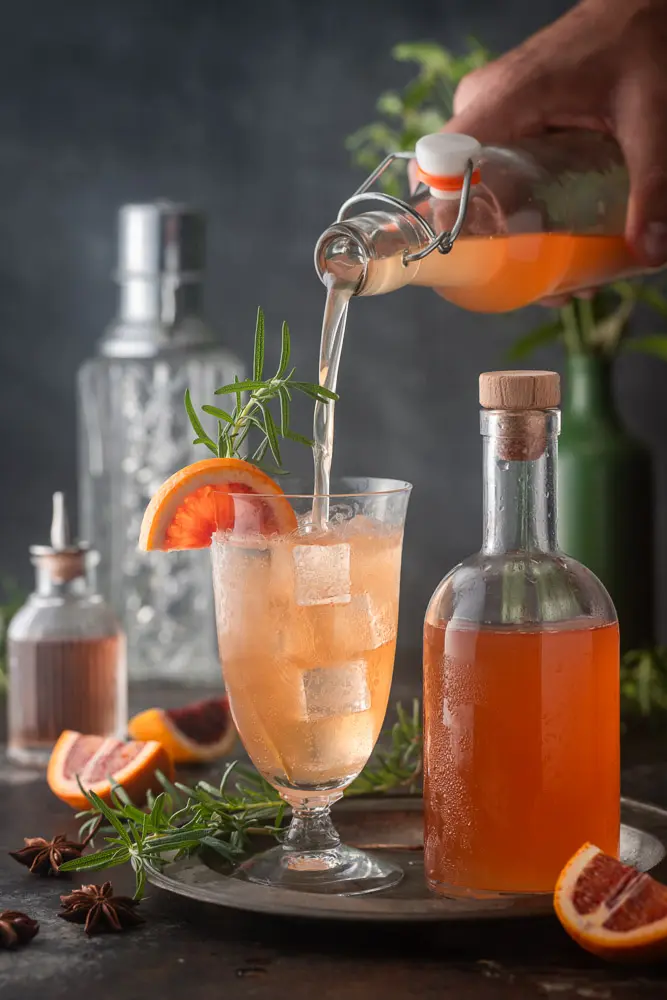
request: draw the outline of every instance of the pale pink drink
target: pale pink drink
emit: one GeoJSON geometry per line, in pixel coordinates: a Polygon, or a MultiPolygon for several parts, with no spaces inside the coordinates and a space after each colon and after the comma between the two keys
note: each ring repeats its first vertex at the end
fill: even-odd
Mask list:
{"type": "Polygon", "coordinates": [[[252,512],[261,499],[244,495],[235,497],[235,529],[214,534],[212,552],[217,624],[222,667],[234,719],[247,752],[260,773],[277,788],[296,813],[286,845],[250,861],[242,870],[254,881],[304,888],[304,878],[321,892],[369,891],[387,885],[381,862],[340,845],[327,811],[367,763],[383,724],[389,698],[396,644],[403,526],[410,486],[387,480],[349,480],[341,487],[347,494],[329,496],[327,524],[312,524],[312,494],[288,497],[299,520],[293,533],[266,535],[246,528],[257,521],[252,512]],[[362,889],[350,889],[350,880],[367,879],[362,889]]]}

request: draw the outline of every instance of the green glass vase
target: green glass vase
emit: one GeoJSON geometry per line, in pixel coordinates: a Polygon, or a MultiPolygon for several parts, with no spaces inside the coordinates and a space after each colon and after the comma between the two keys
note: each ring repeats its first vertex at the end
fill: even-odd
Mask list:
{"type": "Polygon", "coordinates": [[[624,650],[651,646],[654,640],[653,486],[651,457],[647,449],[629,434],[618,415],[612,393],[612,367],[609,361],[599,357],[576,354],[569,357],[562,411],[562,429],[559,445],[559,539],[562,550],[580,561],[597,575],[611,595],[619,618],[622,646],[624,650]]]}

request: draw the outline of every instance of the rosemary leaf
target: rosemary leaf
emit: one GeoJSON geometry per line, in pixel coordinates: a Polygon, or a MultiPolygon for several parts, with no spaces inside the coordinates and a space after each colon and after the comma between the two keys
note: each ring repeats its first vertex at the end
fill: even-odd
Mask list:
{"type": "Polygon", "coordinates": [[[313,440],[306,437],[298,433],[291,430],[288,430],[283,436],[289,440],[311,447],[313,446],[313,440]]]}
{"type": "Polygon", "coordinates": [[[283,464],[278,439],[278,433],[276,425],[271,413],[267,406],[262,406],[262,410],[264,418],[265,430],[270,449],[276,462],[279,467],[283,464]]]}
{"type": "Polygon", "coordinates": [[[287,323],[283,321],[281,333],[281,354],[278,368],[276,374],[276,378],[281,378],[286,370],[289,361],[291,348],[289,328],[287,323]]]}
{"type": "Polygon", "coordinates": [[[215,450],[214,442],[210,438],[200,420],[192,403],[189,388],[185,392],[184,402],[186,411],[197,437],[197,443],[204,443],[208,447],[215,450]]]}
{"type": "Polygon", "coordinates": [[[265,327],[263,310],[259,307],[257,313],[254,347],[254,353],[253,376],[255,381],[259,382],[262,378],[265,348],[265,327]]]}
{"type": "Polygon", "coordinates": [[[280,429],[281,435],[285,438],[289,435],[290,400],[289,393],[285,386],[281,386],[279,391],[280,411],[280,429]]]}
{"type": "Polygon", "coordinates": [[[215,395],[222,395],[234,393],[236,394],[248,391],[254,391],[265,387],[265,383],[250,379],[239,381],[234,382],[223,386],[215,390],[215,395]]]}
{"type": "Polygon", "coordinates": [[[218,407],[206,404],[201,407],[202,410],[208,414],[226,422],[230,424],[234,423],[233,417],[226,411],[218,407]]]}

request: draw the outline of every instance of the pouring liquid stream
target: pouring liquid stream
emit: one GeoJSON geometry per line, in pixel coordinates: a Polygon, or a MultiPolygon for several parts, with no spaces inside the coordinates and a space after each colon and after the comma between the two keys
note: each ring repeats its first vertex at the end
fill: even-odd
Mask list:
{"type": "MultiPolygon", "coordinates": [[[[327,292],[321,335],[319,370],[319,384],[332,391],[336,389],[341,353],[344,339],[349,301],[353,293],[353,287],[347,282],[339,280],[333,275],[327,275],[325,281],[327,292]]],[[[314,494],[312,514],[312,523],[317,530],[325,530],[329,517],[330,472],[333,454],[335,403],[331,401],[323,402],[318,400],[315,404],[313,430],[314,480],[314,494]]]]}

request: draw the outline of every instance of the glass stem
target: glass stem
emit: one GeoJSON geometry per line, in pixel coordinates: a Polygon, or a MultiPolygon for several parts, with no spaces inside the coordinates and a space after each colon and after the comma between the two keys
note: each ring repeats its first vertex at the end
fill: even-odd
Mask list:
{"type": "Polygon", "coordinates": [[[288,850],[300,853],[332,851],[340,845],[340,838],[331,820],[330,807],[335,798],[327,801],[292,803],[293,811],[292,820],[282,845],[288,850]]]}

